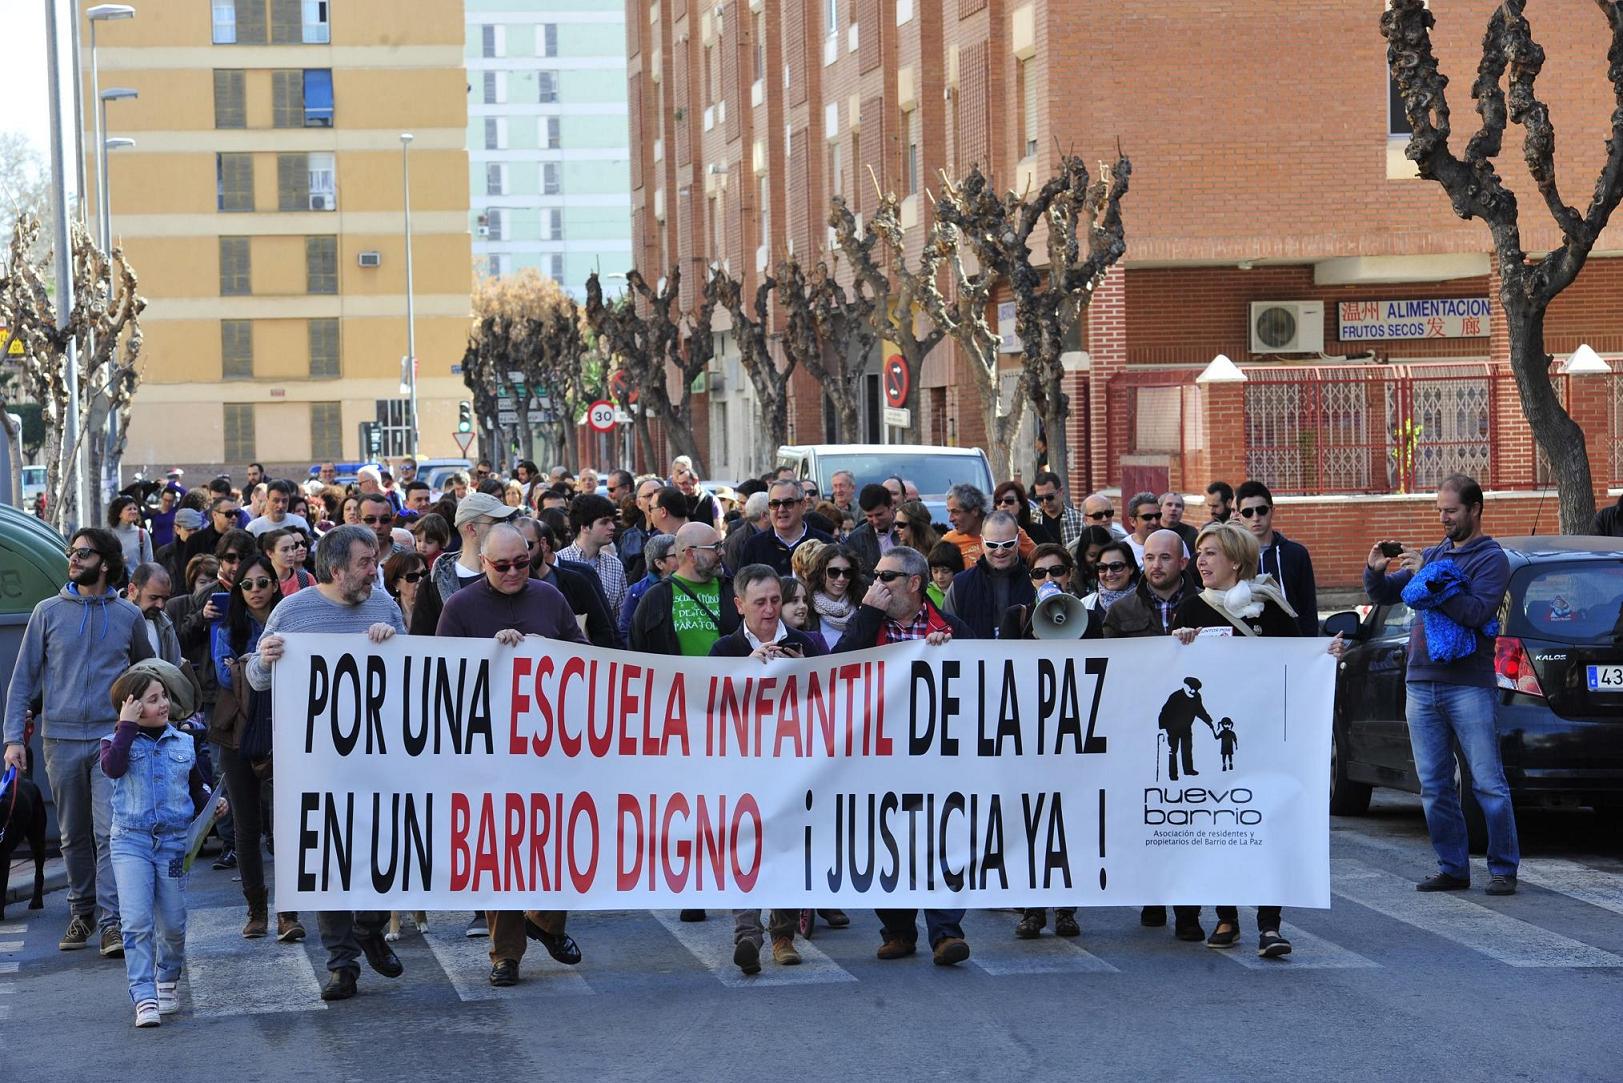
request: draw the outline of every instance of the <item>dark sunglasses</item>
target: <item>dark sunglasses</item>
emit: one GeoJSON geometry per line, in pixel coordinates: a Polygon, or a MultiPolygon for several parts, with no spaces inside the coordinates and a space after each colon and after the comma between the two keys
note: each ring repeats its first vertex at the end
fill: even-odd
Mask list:
{"type": "Polygon", "coordinates": [[[1162,513],[1158,512],[1149,512],[1141,513],[1136,517],[1141,521],[1159,521],[1163,518],[1162,513]]]}
{"type": "Polygon", "coordinates": [[[997,501],[1000,506],[1017,506],[1019,503],[1019,499],[1012,495],[1007,495],[997,501]]]}
{"type": "Polygon", "coordinates": [[[1034,567],[1030,570],[1030,577],[1034,582],[1050,578],[1055,579],[1064,579],[1070,572],[1062,565],[1054,565],[1056,566],[1034,567]]]}
{"type": "Polygon", "coordinates": [[[1040,494],[1036,494],[1035,499],[1040,502],[1045,503],[1054,501],[1059,498],[1059,494],[1057,493],[1040,494]]]}
{"type": "Polygon", "coordinates": [[[773,499],[768,501],[768,507],[773,510],[794,507],[803,502],[801,498],[782,498],[778,499],[773,499]]]}
{"type": "Polygon", "coordinates": [[[73,548],[68,551],[69,556],[82,561],[87,560],[94,556],[99,556],[99,551],[94,548],[81,546],[73,548]]]}
{"type": "Polygon", "coordinates": [[[266,589],[276,585],[276,580],[264,577],[255,577],[242,580],[239,586],[245,592],[255,590],[266,589]]]}
{"type": "Polygon", "coordinates": [[[831,567],[825,568],[825,577],[832,579],[846,579],[852,576],[852,569],[840,567],[831,567]]]}
{"type": "Polygon", "coordinates": [[[1259,506],[1239,509],[1239,514],[1246,519],[1268,515],[1272,510],[1271,506],[1259,506]]]}
{"type": "Polygon", "coordinates": [[[294,550],[306,550],[309,548],[308,543],[302,541],[298,541],[290,544],[287,548],[294,550]]]}
{"type": "Polygon", "coordinates": [[[526,560],[492,561],[486,558],[487,565],[492,569],[504,575],[517,568],[527,569],[530,561],[526,560]]]}
{"type": "Polygon", "coordinates": [[[1096,570],[1103,573],[1118,573],[1126,570],[1129,566],[1127,563],[1119,561],[1106,563],[1102,562],[1096,565],[1096,570]]]}
{"type": "Polygon", "coordinates": [[[876,571],[875,578],[887,584],[901,578],[907,578],[909,573],[897,570],[886,570],[882,571],[876,571]]]}
{"type": "Polygon", "coordinates": [[[1094,521],[1098,521],[1113,518],[1115,514],[1114,509],[1101,512],[1089,513],[1086,518],[1094,521]]]}
{"type": "Polygon", "coordinates": [[[415,584],[421,580],[426,573],[421,571],[414,571],[403,573],[400,578],[406,582],[415,584]]]}
{"type": "Polygon", "coordinates": [[[387,515],[380,517],[369,516],[367,517],[362,517],[361,522],[370,525],[385,525],[393,522],[393,515],[387,515]]]}

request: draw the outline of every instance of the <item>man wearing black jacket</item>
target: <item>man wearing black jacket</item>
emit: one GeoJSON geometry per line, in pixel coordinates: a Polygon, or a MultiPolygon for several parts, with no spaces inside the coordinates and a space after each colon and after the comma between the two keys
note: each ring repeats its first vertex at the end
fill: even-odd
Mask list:
{"type": "Polygon", "coordinates": [[[945,597],[943,612],[963,619],[977,638],[993,638],[1009,606],[1018,605],[1029,608],[1035,601],[1035,592],[1027,566],[1018,553],[1020,527],[1018,521],[1006,511],[996,511],[987,517],[982,527],[981,542],[982,554],[972,567],[955,577],[945,597]]]}
{"type": "Polygon", "coordinates": [[[1623,537],[1623,495],[1615,504],[1597,511],[1588,534],[1609,537],[1623,537]]]}
{"type": "Polygon", "coordinates": [[[1261,552],[1259,572],[1273,577],[1279,584],[1286,599],[1298,614],[1297,620],[1301,636],[1320,635],[1314,571],[1308,550],[1273,528],[1274,502],[1270,491],[1261,481],[1247,480],[1236,491],[1237,513],[1256,538],[1261,552]]]}
{"type": "Polygon", "coordinates": [[[530,546],[532,577],[552,584],[565,596],[578,620],[582,621],[587,640],[595,646],[610,649],[624,649],[617,624],[609,612],[605,593],[595,571],[591,566],[560,559],[556,556],[561,540],[558,530],[546,521],[525,518],[514,521],[530,546]]]}

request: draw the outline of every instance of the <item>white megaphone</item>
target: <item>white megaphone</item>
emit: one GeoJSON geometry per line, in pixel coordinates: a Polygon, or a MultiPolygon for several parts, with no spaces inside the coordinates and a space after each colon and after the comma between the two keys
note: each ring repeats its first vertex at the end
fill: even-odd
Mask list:
{"type": "Polygon", "coordinates": [[[1088,625],[1088,612],[1080,599],[1062,589],[1057,583],[1045,582],[1037,593],[1037,600],[1031,612],[1031,634],[1038,639],[1079,639],[1085,635],[1088,625]]]}

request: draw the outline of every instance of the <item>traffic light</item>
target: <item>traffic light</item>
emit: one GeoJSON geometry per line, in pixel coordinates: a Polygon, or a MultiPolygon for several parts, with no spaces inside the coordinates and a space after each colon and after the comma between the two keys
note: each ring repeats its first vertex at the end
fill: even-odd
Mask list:
{"type": "Polygon", "coordinates": [[[473,423],[471,402],[465,400],[459,402],[458,433],[468,433],[473,431],[473,423]]]}

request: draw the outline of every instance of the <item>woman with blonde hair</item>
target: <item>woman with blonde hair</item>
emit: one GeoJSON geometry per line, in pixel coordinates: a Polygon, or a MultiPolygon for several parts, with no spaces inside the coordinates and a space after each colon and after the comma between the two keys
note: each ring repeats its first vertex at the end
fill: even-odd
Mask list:
{"type": "Polygon", "coordinates": [[[814,564],[821,551],[827,544],[813,539],[808,539],[795,548],[791,556],[791,569],[794,577],[804,582],[809,582],[814,564]]]}

